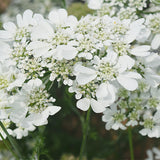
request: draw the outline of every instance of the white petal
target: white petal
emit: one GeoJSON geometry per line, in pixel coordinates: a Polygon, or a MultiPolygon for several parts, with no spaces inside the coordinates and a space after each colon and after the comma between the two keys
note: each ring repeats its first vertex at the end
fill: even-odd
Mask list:
{"type": "Polygon", "coordinates": [[[149,51],[151,47],[148,45],[141,45],[143,46],[138,46],[136,47],[131,50],[131,54],[137,56],[141,56],[142,57],[150,55],[150,51],[149,51]]]}
{"type": "Polygon", "coordinates": [[[126,89],[130,91],[135,91],[133,90],[137,89],[138,85],[137,81],[134,79],[130,78],[130,76],[128,76],[128,77],[123,75],[119,75],[117,78],[118,82],[126,89]]]}
{"type": "Polygon", "coordinates": [[[87,111],[89,109],[90,105],[90,99],[86,98],[82,98],[84,99],[81,99],[77,101],[77,106],[76,104],[77,108],[78,108],[84,111],[87,111]]]}
{"type": "Polygon", "coordinates": [[[43,115],[47,117],[47,119],[49,115],[53,115],[57,113],[61,108],[62,107],[56,106],[50,106],[46,108],[44,112],[43,110],[43,115]]]}
{"type": "Polygon", "coordinates": [[[23,21],[25,25],[26,26],[30,24],[32,24],[32,22],[33,18],[32,20],[33,12],[32,11],[28,9],[29,10],[26,10],[23,14],[23,21]]]}
{"type": "Polygon", "coordinates": [[[19,13],[16,17],[17,21],[18,28],[19,27],[24,27],[24,25],[22,17],[19,13]]]}
{"type": "Polygon", "coordinates": [[[125,41],[129,43],[133,42],[135,40],[139,33],[142,28],[143,28],[145,27],[141,24],[145,21],[144,20],[142,17],[141,19],[139,19],[131,23],[130,28],[130,29],[126,34],[125,41]]]}
{"type": "Polygon", "coordinates": [[[107,83],[102,83],[99,87],[96,92],[96,96],[99,102],[100,102],[106,107],[112,104],[115,100],[115,95],[116,91],[114,87],[112,87],[114,86],[108,83],[106,84],[107,83]]]}
{"type": "Polygon", "coordinates": [[[96,76],[96,71],[92,69],[82,66],[78,64],[78,65],[75,66],[74,71],[75,73],[74,74],[76,75],[76,79],[79,84],[82,85],[86,84],[91,81],[95,79],[97,75],[96,76]]]}
{"type": "Polygon", "coordinates": [[[89,0],[88,6],[90,9],[94,9],[95,10],[100,9],[103,2],[103,0],[89,0]]]}
{"type": "Polygon", "coordinates": [[[44,39],[51,39],[49,38],[54,37],[54,31],[52,27],[47,22],[43,21],[37,26],[35,27],[34,28],[32,32],[31,36],[33,40],[44,39]]]}
{"type": "Polygon", "coordinates": [[[35,126],[39,126],[47,124],[47,119],[44,115],[43,117],[42,114],[38,113],[37,114],[35,113],[30,115],[29,114],[28,118],[35,126]]]}
{"type": "Polygon", "coordinates": [[[11,33],[7,31],[1,30],[0,31],[0,39],[7,40],[7,41],[10,40],[8,41],[13,40],[14,34],[11,33]]]}
{"type": "Polygon", "coordinates": [[[63,58],[67,60],[71,60],[71,59],[75,58],[76,54],[77,56],[78,51],[76,50],[77,49],[71,46],[63,45],[61,45],[57,47],[57,49],[60,53],[63,58]]]}
{"type": "Polygon", "coordinates": [[[35,42],[31,42],[26,48],[28,50],[33,50],[33,54],[35,57],[39,57],[45,55],[47,55],[45,54],[49,51],[50,47],[48,43],[39,41],[33,41],[35,42]]]}
{"type": "Polygon", "coordinates": [[[110,47],[107,51],[107,55],[106,58],[107,62],[109,62],[113,64],[114,64],[117,58],[117,53],[112,50],[110,47]]]}
{"type": "Polygon", "coordinates": [[[106,83],[102,83],[98,88],[96,91],[96,97],[99,98],[105,97],[109,95],[108,91],[108,87],[106,83]]]}
{"type": "Polygon", "coordinates": [[[155,35],[155,36],[152,41],[151,45],[152,49],[158,49],[160,46],[160,34],[159,34],[155,35]]]}
{"type": "MultiPolygon", "coordinates": [[[[160,76],[159,75],[153,74],[151,73],[147,75],[145,75],[145,78],[149,85],[150,85],[155,88],[160,84],[160,76]]],[[[148,72],[149,73],[149,72],[148,72]]]]}
{"type": "Polygon", "coordinates": [[[9,56],[11,52],[10,46],[6,43],[0,41],[1,50],[0,53],[0,60],[3,60],[9,58],[9,56]]]}
{"type": "Polygon", "coordinates": [[[89,74],[81,73],[77,75],[76,79],[79,85],[84,85],[90,82],[95,79],[97,75],[95,74],[89,74]]]}
{"type": "Polygon", "coordinates": [[[93,99],[91,99],[91,106],[94,112],[97,113],[101,113],[105,111],[105,107],[99,102],[93,99]]]}
{"type": "Polygon", "coordinates": [[[3,28],[7,31],[9,31],[11,33],[15,33],[17,28],[15,24],[11,22],[6,22],[8,23],[4,23],[3,28]]]}
{"type": "Polygon", "coordinates": [[[74,69],[75,71],[75,72],[79,73],[80,71],[80,73],[91,74],[95,74],[96,73],[95,70],[91,69],[92,68],[85,67],[79,64],[77,65],[76,65],[74,69]]]}
{"type": "Polygon", "coordinates": [[[122,74],[120,74],[126,77],[138,79],[141,79],[142,78],[140,74],[135,72],[126,72],[122,74]]]}
{"type": "Polygon", "coordinates": [[[135,62],[136,61],[127,55],[123,55],[125,56],[120,56],[117,64],[117,69],[118,67],[119,72],[123,72],[128,69],[130,69],[134,66],[135,62]]]}
{"type": "Polygon", "coordinates": [[[48,17],[50,21],[54,24],[58,24],[57,25],[61,24],[67,19],[67,15],[68,15],[66,10],[64,9],[60,9],[58,10],[54,10],[50,12],[48,17]]]}

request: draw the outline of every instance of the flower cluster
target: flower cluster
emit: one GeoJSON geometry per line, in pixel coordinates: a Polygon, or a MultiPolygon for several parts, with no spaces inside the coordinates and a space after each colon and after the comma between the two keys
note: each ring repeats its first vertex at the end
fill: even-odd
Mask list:
{"type": "Polygon", "coordinates": [[[160,35],[159,31],[160,26],[158,14],[144,16],[144,19],[136,13],[147,6],[147,1],[129,1],[123,0],[105,1],[108,3],[103,3],[103,1],[89,0],[89,7],[97,9],[97,14],[84,16],[79,21],[73,16],[68,14],[65,9],[54,10],[49,13],[48,18],[44,18],[41,14],[35,14],[30,10],[26,10],[23,15],[17,14],[17,25],[11,22],[4,23],[3,28],[0,32],[1,46],[2,49],[0,58],[3,63],[0,87],[2,91],[2,100],[1,119],[10,131],[10,122],[14,123],[16,127],[9,132],[18,138],[27,135],[28,131],[32,131],[37,126],[46,124],[48,116],[54,114],[59,111],[60,107],[53,105],[54,99],[49,96],[44,84],[50,82],[57,82],[69,86],[69,92],[74,93],[77,100],[76,107],[86,112],[91,107],[95,113],[105,113],[102,119],[106,124],[106,129],[126,129],[127,126],[141,125],[144,128],[139,132],[143,135],[147,135],[150,137],[160,137],[159,109],[160,101],[159,95],[160,91],[159,86],[160,82],[159,63],[160,57],[158,53],[160,35]],[[3,70],[4,61],[10,70],[3,70]],[[118,11],[116,6],[121,6],[123,10],[118,11]],[[129,15],[124,14],[126,10],[129,15]],[[13,71],[12,67],[16,68],[13,71]],[[135,9],[132,13],[133,7],[135,9]]]}
{"type": "MultiPolygon", "coordinates": [[[[46,124],[48,119],[49,115],[53,115],[59,111],[60,107],[52,105],[56,100],[50,96],[45,88],[41,78],[43,74],[43,65],[41,59],[34,58],[32,54],[25,49],[30,40],[30,33],[34,25],[38,25],[38,19],[42,15],[36,15],[32,18],[32,11],[28,10],[22,15],[17,15],[17,25],[11,22],[9,22],[4,24],[4,30],[0,32],[1,42],[2,51],[1,49],[0,68],[0,119],[10,135],[17,137],[19,139],[23,137],[28,135],[28,131],[32,131],[35,130],[36,126],[40,126],[46,124]]],[[[5,139],[6,135],[1,129],[0,132],[5,139]]]]}
{"type": "MultiPolygon", "coordinates": [[[[159,72],[160,68],[160,58],[159,54],[160,40],[160,31],[159,33],[160,25],[160,14],[156,13],[148,14],[149,12],[143,10],[151,10],[151,8],[147,9],[148,4],[155,8],[155,5],[151,2],[135,0],[134,2],[125,0],[123,1],[116,0],[112,1],[95,1],[89,0],[88,5],[91,9],[95,9],[97,15],[102,17],[106,14],[114,18],[115,16],[120,18],[122,22],[129,20],[134,23],[133,27],[136,28],[136,31],[131,31],[133,40],[128,44],[119,39],[116,48],[113,44],[113,50],[120,56],[119,59],[123,56],[130,56],[132,59],[124,59],[121,63],[123,67],[129,69],[137,77],[131,77],[131,73],[127,74],[125,69],[123,74],[123,72],[118,74],[117,81],[125,88],[118,88],[116,85],[117,93],[112,103],[104,112],[102,119],[106,124],[105,128],[108,130],[113,129],[125,129],[129,126],[135,126],[139,125],[143,127],[140,132],[143,136],[147,135],[150,137],[160,137],[159,111],[160,101],[159,93],[160,93],[159,85],[160,83],[160,76],[159,72]],[[140,26],[140,17],[144,17],[143,21],[140,26]],[[135,79],[138,79],[138,86],[136,87],[135,79]],[[109,10],[113,11],[115,12],[110,12],[109,10]],[[126,79],[126,74],[127,76],[128,79],[126,79]],[[103,8],[105,8],[109,9],[107,10],[103,8]],[[137,73],[140,75],[138,77],[137,73]],[[137,27],[137,23],[139,26],[137,27]]],[[[104,85],[102,85],[103,90],[101,94],[104,93],[104,85]]],[[[113,59],[113,52],[112,55],[112,60],[115,62],[113,59]]],[[[119,65],[117,69],[120,69],[119,65]]],[[[111,60],[108,61],[111,63],[111,60]]]]}

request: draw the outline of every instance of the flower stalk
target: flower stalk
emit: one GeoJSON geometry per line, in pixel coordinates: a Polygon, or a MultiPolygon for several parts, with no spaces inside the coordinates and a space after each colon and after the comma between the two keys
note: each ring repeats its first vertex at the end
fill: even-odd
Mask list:
{"type": "Polygon", "coordinates": [[[62,7],[66,9],[66,1],[64,0],[62,0],[62,7]]]}
{"type": "Polygon", "coordinates": [[[83,130],[83,137],[80,151],[79,160],[82,160],[83,159],[86,146],[87,139],[89,128],[89,124],[91,112],[91,106],[87,112],[86,119],[84,124],[82,124],[83,130]]]}
{"type": "Polygon", "coordinates": [[[131,127],[128,127],[128,137],[129,141],[130,155],[130,159],[133,160],[134,160],[134,155],[133,146],[132,135],[132,131],[131,127]]]}
{"type": "MultiPolygon", "coordinates": [[[[15,141],[9,134],[2,122],[0,120],[0,126],[4,132],[7,136],[10,143],[14,149],[16,153],[16,157],[17,156],[20,158],[18,159],[22,159],[22,156],[19,150],[17,143],[15,141]]],[[[2,137],[1,136],[1,138],[2,138],[2,137]]],[[[4,141],[4,140],[3,139],[3,141],[4,141]]]]}
{"type": "Polygon", "coordinates": [[[7,148],[17,160],[18,160],[18,157],[17,156],[13,151],[7,142],[4,138],[0,132],[0,136],[3,141],[4,144],[7,148]]]}

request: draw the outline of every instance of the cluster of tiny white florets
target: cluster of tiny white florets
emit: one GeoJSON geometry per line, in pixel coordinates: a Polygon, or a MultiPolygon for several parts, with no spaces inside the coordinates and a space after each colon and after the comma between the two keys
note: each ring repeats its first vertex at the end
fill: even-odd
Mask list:
{"type": "Polygon", "coordinates": [[[144,18],[138,18],[137,11],[142,13],[142,9],[146,7],[146,1],[135,1],[131,4],[126,0],[119,1],[115,0],[107,4],[102,1],[90,0],[88,6],[94,9],[98,9],[97,14],[84,16],[79,21],[73,16],[69,16],[65,9],[54,10],[49,13],[48,18],[44,18],[41,14],[35,14],[30,10],[26,10],[23,15],[17,15],[17,25],[11,22],[3,24],[4,30],[0,30],[1,60],[2,63],[7,62],[4,66],[0,65],[0,93],[2,90],[2,97],[0,96],[3,102],[0,112],[2,116],[1,120],[11,123],[15,123],[16,128],[9,132],[18,138],[25,136],[37,126],[46,124],[49,115],[53,115],[59,111],[60,107],[52,105],[55,99],[50,97],[46,89],[44,84],[52,83],[56,81],[69,86],[69,92],[73,92],[77,101],[76,107],[86,112],[91,107],[95,113],[105,113],[102,119],[106,124],[106,129],[125,129],[129,126],[134,126],[139,125],[143,127],[140,133],[152,137],[160,137],[160,124],[158,120],[160,114],[159,110],[160,98],[158,97],[160,80],[159,69],[159,62],[160,58],[158,51],[160,45],[159,40],[160,35],[158,29],[158,15],[149,15],[144,18]],[[117,11],[117,6],[123,6],[124,10],[117,11]]]}
{"type": "MultiPolygon", "coordinates": [[[[109,61],[105,61],[105,66],[103,65],[104,63],[97,63],[99,68],[98,71],[94,64],[89,68],[96,71],[96,79],[100,79],[104,84],[96,89],[96,97],[99,102],[104,105],[108,102],[108,106],[104,112],[102,119],[106,124],[105,128],[108,130],[113,129],[125,129],[129,126],[135,126],[139,125],[143,128],[139,131],[143,136],[147,135],[150,137],[160,137],[160,125],[159,120],[160,111],[159,113],[160,101],[159,95],[160,91],[159,87],[160,81],[160,73],[159,75],[160,65],[159,61],[160,59],[159,53],[160,41],[160,32],[159,13],[147,14],[143,13],[143,9],[147,7],[147,1],[143,0],[129,1],[125,0],[103,1],[98,1],[89,0],[88,3],[89,8],[96,10],[98,16],[102,17],[105,15],[109,15],[114,18],[118,16],[122,23],[115,21],[115,29],[107,30],[115,36],[117,34],[117,40],[105,32],[102,37],[106,35],[104,39],[110,39],[110,41],[104,41],[106,51],[106,54],[102,54],[102,52],[98,52],[100,57],[105,55],[106,57],[110,57],[109,61]],[[139,16],[144,15],[145,20],[140,27],[140,31],[134,40],[134,43],[127,41],[123,38],[122,39],[123,35],[128,34],[128,27],[129,29],[132,21],[134,27],[139,23],[134,23],[134,21],[140,22],[139,16]],[[127,75],[126,72],[127,70],[121,68],[123,66],[124,68],[131,69],[127,71],[129,71],[135,74],[135,72],[141,75],[141,78],[135,77],[138,79],[138,86],[136,90],[130,88],[134,83],[131,79],[125,80],[126,76],[131,78],[131,75],[127,75]],[[114,88],[116,95],[112,94],[111,89],[106,87],[106,83],[112,85],[114,84],[114,88]],[[125,88],[119,88],[118,84],[114,83],[117,81],[125,88]],[[131,81],[131,86],[127,85],[127,81],[131,81]],[[110,13],[108,9],[114,11],[112,15],[110,13]],[[104,7],[108,8],[105,13],[104,7]],[[108,89],[108,93],[106,95],[105,92],[108,89]],[[130,23],[126,23],[128,18],[129,22],[130,23]],[[125,25],[123,25],[123,21],[125,21],[125,25]],[[141,42],[141,46],[137,45],[141,42]],[[106,46],[111,43],[113,45],[106,46]],[[115,57],[114,53],[118,54],[115,57]],[[123,60],[120,58],[124,58],[123,60]]],[[[77,106],[83,105],[81,101],[77,106]]],[[[87,103],[86,98],[83,102],[87,103]]],[[[132,33],[132,37],[136,32],[132,33]]],[[[96,85],[100,82],[96,81],[96,85]]],[[[95,80],[95,76],[93,79],[95,80]]]]}
{"type": "MultiPolygon", "coordinates": [[[[55,99],[49,96],[49,95],[45,89],[45,86],[43,85],[41,80],[32,76],[32,79],[28,81],[26,74],[21,72],[22,71],[17,68],[16,67],[15,62],[10,60],[6,60],[1,62],[0,65],[0,119],[10,135],[17,137],[19,139],[23,137],[28,135],[28,131],[33,131],[35,128],[35,126],[39,126],[43,125],[47,123],[47,119],[49,115],[53,115],[60,110],[60,107],[52,105],[54,101],[55,103],[55,99]],[[12,128],[10,128],[11,124],[15,124],[16,127],[12,128]]],[[[2,134],[3,138],[6,138],[6,135],[2,129],[0,129],[0,133],[2,134]]]]}
{"type": "Polygon", "coordinates": [[[156,34],[156,33],[160,33],[160,13],[156,13],[158,14],[151,14],[147,16],[146,17],[146,24],[150,29],[152,32],[156,34]]]}
{"type": "MultiPolygon", "coordinates": [[[[27,49],[28,44],[31,42],[31,31],[34,27],[38,25],[38,21],[43,18],[40,14],[33,15],[32,11],[28,10],[24,12],[22,17],[19,13],[17,16],[17,25],[11,22],[7,22],[3,26],[5,30],[0,30],[1,44],[2,48],[0,62],[0,94],[1,92],[0,101],[0,108],[1,106],[0,115],[0,119],[6,128],[9,134],[19,139],[23,137],[28,135],[28,131],[33,131],[36,127],[42,125],[47,124],[47,120],[50,115],[53,115],[59,111],[60,107],[52,105],[54,101],[55,103],[55,98],[50,97],[41,79],[47,70],[45,71],[46,64],[42,57],[36,57],[29,51],[27,49]],[[13,123],[15,127],[9,128],[13,123]]],[[[6,134],[1,129],[1,133],[4,138],[6,138],[6,134]]]]}

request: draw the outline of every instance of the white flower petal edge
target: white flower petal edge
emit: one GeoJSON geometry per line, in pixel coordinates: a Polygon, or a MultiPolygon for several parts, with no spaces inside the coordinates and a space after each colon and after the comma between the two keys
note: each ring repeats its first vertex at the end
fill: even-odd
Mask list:
{"type": "Polygon", "coordinates": [[[158,49],[160,46],[160,34],[159,34],[155,35],[155,36],[152,41],[151,44],[152,49],[158,49]]]}

